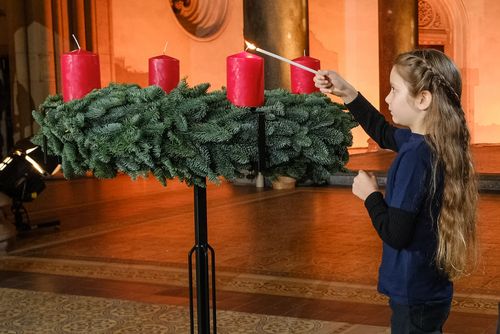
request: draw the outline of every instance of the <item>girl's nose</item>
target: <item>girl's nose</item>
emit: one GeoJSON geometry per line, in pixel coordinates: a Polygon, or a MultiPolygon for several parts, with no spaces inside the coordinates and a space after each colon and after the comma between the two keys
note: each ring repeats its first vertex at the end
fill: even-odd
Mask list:
{"type": "Polygon", "coordinates": [[[385,102],[388,104],[390,104],[390,103],[392,99],[392,94],[393,92],[392,87],[391,89],[388,94],[387,94],[385,98],[385,102]]]}

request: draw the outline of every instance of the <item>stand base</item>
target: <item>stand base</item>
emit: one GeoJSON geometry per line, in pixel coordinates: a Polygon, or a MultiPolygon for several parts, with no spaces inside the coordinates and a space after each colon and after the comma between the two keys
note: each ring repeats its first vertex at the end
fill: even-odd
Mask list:
{"type": "Polygon", "coordinates": [[[259,172],[256,178],[256,187],[259,188],[263,188],[264,186],[264,176],[259,172]]]}
{"type": "Polygon", "coordinates": [[[20,232],[28,232],[41,229],[55,228],[59,228],[60,226],[60,221],[56,220],[52,221],[44,222],[41,223],[35,224],[30,224],[22,222],[16,222],[15,225],[17,231],[20,232]]]}
{"type": "Polygon", "coordinates": [[[27,211],[23,204],[23,201],[18,199],[14,199],[12,205],[11,210],[14,215],[14,225],[18,232],[27,232],[35,230],[57,227],[57,229],[60,225],[60,220],[53,220],[44,222],[36,223],[31,224],[29,216],[27,211]]]}

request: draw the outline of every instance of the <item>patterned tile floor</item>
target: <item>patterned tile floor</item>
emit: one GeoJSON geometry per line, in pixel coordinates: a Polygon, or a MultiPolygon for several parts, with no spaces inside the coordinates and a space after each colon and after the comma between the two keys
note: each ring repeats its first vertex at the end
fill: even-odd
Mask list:
{"type": "MultiPolygon", "coordinates": [[[[0,288],[0,333],[29,333],[46,334],[69,333],[109,333],[122,334],[129,333],[182,334],[190,333],[189,320],[189,309],[181,306],[131,302],[114,299],[59,294],[0,288]]],[[[363,333],[383,334],[388,332],[386,328],[375,326],[360,325],[337,322],[325,321],[259,314],[253,314],[231,311],[217,311],[217,327],[220,334],[248,333],[259,334],[286,333],[302,334],[363,333]]]]}
{"type": "MultiPolygon", "coordinates": [[[[344,323],[387,328],[390,315],[385,298],[376,293],[375,289],[380,252],[380,241],[371,226],[362,204],[353,196],[348,188],[328,187],[299,188],[290,191],[258,190],[250,186],[235,186],[225,183],[220,186],[210,185],[207,192],[208,204],[209,241],[216,252],[218,310],[344,323]]],[[[109,298],[139,302],[186,306],[188,302],[187,283],[187,253],[194,244],[192,189],[173,181],[164,189],[152,179],[131,181],[124,175],[112,180],[98,180],[87,178],[72,181],[52,180],[40,198],[27,206],[34,222],[57,217],[62,222],[59,230],[38,231],[18,237],[10,247],[8,255],[0,258],[0,287],[66,294],[109,298]]],[[[445,329],[448,333],[496,333],[497,305],[500,298],[500,194],[481,194],[479,213],[479,229],[482,253],[480,266],[474,274],[458,282],[452,313],[445,329]]],[[[370,333],[367,329],[357,330],[353,327],[349,333],[370,333]]]]}

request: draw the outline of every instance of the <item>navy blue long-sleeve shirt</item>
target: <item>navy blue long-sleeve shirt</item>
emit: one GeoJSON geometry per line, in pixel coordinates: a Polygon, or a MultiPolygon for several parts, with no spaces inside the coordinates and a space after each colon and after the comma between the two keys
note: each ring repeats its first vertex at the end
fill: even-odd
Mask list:
{"type": "Polygon", "coordinates": [[[395,302],[401,304],[416,304],[431,301],[451,300],[453,292],[452,284],[436,267],[434,260],[437,247],[437,220],[440,208],[442,189],[442,173],[438,173],[436,193],[431,195],[430,186],[432,167],[432,153],[423,135],[413,133],[407,129],[400,129],[393,126],[359,93],[355,100],[346,105],[365,131],[378,143],[380,147],[396,151],[397,155],[388,172],[385,197],[379,192],[374,192],[367,197],[365,204],[375,229],[383,241],[383,253],[380,267],[378,288],[380,292],[386,294],[395,302]]]}

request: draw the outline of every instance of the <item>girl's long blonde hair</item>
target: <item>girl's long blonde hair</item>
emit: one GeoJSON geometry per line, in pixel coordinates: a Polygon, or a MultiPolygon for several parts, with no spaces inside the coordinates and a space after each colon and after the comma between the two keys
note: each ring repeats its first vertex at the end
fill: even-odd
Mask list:
{"type": "Polygon", "coordinates": [[[432,101],[424,121],[427,129],[426,139],[433,154],[431,189],[432,193],[436,196],[437,176],[441,172],[444,177],[444,186],[441,206],[437,226],[438,242],[435,260],[437,268],[447,274],[450,281],[466,275],[476,262],[477,256],[476,221],[476,210],[478,195],[477,182],[469,148],[470,136],[461,102],[462,83],[459,71],[453,62],[442,52],[431,49],[423,49],[404,53],[398,56],[395,62],[395,67],[398,72],[407,83],[410,93],[415,97],[421,92],[426,90],[432,93],[432,101]]]}

